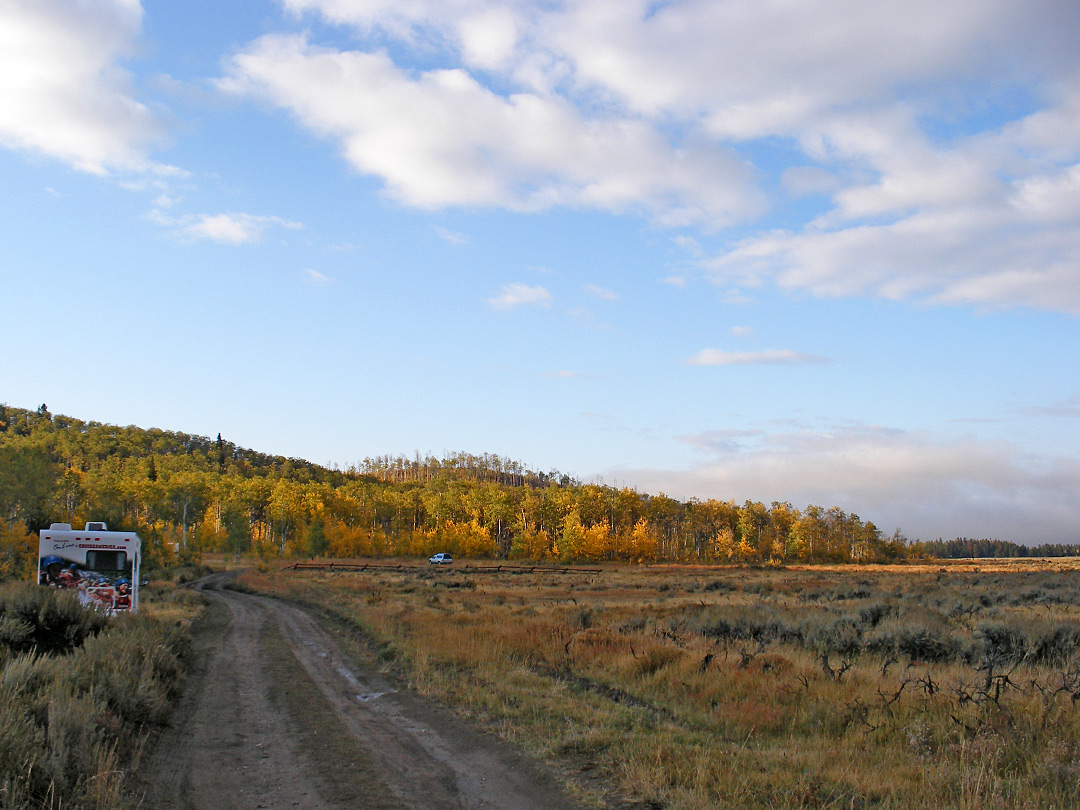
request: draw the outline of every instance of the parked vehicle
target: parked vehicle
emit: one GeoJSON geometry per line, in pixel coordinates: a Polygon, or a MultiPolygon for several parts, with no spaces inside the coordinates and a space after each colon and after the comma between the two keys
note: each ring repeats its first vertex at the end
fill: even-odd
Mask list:
{"type": "Polygon", "coordinates": [[[69,524],[53,523],[49,529],[40,531],[37,578],[40,585],[75,591],[83,604],[102,607],[111,613],[119,611],[134,611],[138,608],[139,574],[141,558],[141,540],[135,532],[109,531],[105,522],[87,522],[83,530],[73,529],[69,524]]]}
{"type": "Polygon", "coordinates": [[[429,564],[436,565],[446,564],[447,565],[452,564],[453,561],[451,553],[447,552],[440,552],[429,558],[429,564]]]}

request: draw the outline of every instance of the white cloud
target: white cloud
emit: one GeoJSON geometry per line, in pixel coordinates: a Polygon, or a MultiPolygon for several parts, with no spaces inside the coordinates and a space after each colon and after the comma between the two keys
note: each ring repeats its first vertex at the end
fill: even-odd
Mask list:
{"type": "Polygon", "coordinates": [[[139,0],[105,0],[75,3],[58,0],[5,0],[0,3],[0,146],[51,156],[87,173],[102,174],[115,170],[154,171],[157,167],[147,158],[151,146],[161,142],[164,131],[161,117],[134,97],[129,76],[119,65],[121,59],[132,52],[133,44],[140,31],[143,12],[139,0]]]}
{"type": "Polygon", "coordinates": [[[786,169],[781,173],[780,180],[782,185],[791,196],[803,196],[824,194],[837,190],[841,185],[841,179],[830,172],[820,167],[808,166],[799,166],[786,169]]]}
{"type": "Polygon", "coordinates": [[[785,289],[806,289],[823,296],[868,295],[903,301],[920,300],[930,303],[953,303],[995,307],[1024,306],[1080,313],[1080,216],[1070,223],[1031,223],[994,205],[980,205],[920,211],[886,224],[859,224],[836,230],[773,233],[744,240],[733,249],[706,264],[719,283],[756,285],[769,278],[785,289]]]}
{"type": "Polygon", "coordinates": [[[317,284],[324,284],[329,282],[330,278],[323,274],[311,268],[305,268],[303,272],[308,280],[317,284]]]}
{"type": "MultiPolygon", "coordinates": [[[[755,140],[790,150],[786,165],[761,156],[753,170],[778,176],[781,202],[831,206],[822,215],[779,232],[750,234],[709,263],[717,281],[729,287],[771,284],[821,295],[857,295],[992,307],[1023,305],[1080,313],[1080,50],[1074,46],[1080,11],[1074,0],[1039,0],[1022,6],[1008,0],[884,0],[870,4],[853,0],[703,0],[699,2],[497,2],[493,0],[282,0],[289,10],[348,27],[371,51],[317,47],[301,36],[267,36],[250,44],[232,60],[220,88],[268,101],[293,113],[302,125],[338,143],[347,161],[360,172],[381,177],[389,194],[406,204],[424,207],[493,206],[528,212],[563,206],[645,214],[664,225],[693,225],[708,231],[756,218],[767,205],[753,172],[734,151],[753,156],[755,140]],[[388,40],[441,69],[409,70],[391,59],[388,40]]],[[[693,237],[679,236],[692,256],[700,249],[693,237]]]]}
{"type": "Polygon", "coordinates": [[[741,326],[737,325],[730,328],[730,334],[737,337],[750,337],[754,332],[754,328],[747,326],[741,326]]]}
{"type": "Polygon", "coordinates": [[[679,234],[672,238],[673,243],[684,250],[692,257],[699,258],[705,254],[698,240],[693,237],[683,234],[679,234]]]}
{"type": "Polygon", "coordinates": [[[604,301],[613,302],[618,301],[622,298],[618,293],[598,285],[590,284],[585,284],[584,289],[597,299],[604,301]]]}
{"type": "Polygon", "coordinates": [[[460,39],[465,62],[476,67],[493,69],[497,68],[509,61],[513,55],[518,33],[518,23],[512,10],[504,7],[496,7],[483,10],[465,17],[459,22],[457,28],[460,39]]]}
{"type": "Polygon", "coordinates": [[[227,214],[200,215],[195,222],[183,227],[183,231],[187,236],[197,239],[204,239],[234,244],[241,244],[259,241],[268,227],[281,227],[291,229],[300,229],[303,225],[274,216],[265,216],[246,214],[227,214]]]}
{"type": "Polygon", "coordinates": [[[441,226],[436,226],[435,231],[438,236],[449,244],[456,246],[464,245],[469,243],[468,237],[463,234],[451,231],[441,226]]]}
{"type": "Polygon", "coordinates": [[[830,362],[827,358],[805,353],[801,353],[790,350],[767,350],[752,352],[734,352],[718,349],[704,349],[697,353],[686,362],[690,365],[722,366],[735,365],[794,365],[821,364],[830,362]]]}
{"type": "Polygon", "coordinates": [[[522,283],[512,283],[503,286],[498,295],[488,299],[489,306],[497,310],[508,310],[525,305],[531,305],[548,306],[552,298],[550,292],[541,285],[531,286],[522,283]]]}
{"type": "Polygon", "coordinates": [[[810,504],[856,512],[888,533],[900,526],[912,538],[992,537],[1026,543],[1077,542],[1076,526],[1080,524],[1080,504],[1074,496],[1080,485],[1080,464],[1075,459],[1026,456],[1010,443],[968,439],[945,441],[919,433],[865,426],[844,426],[825,432],[765,434],[754,431],[720,431],[687,438],[694,446],[716,455],[711,463],[691,470],[619,470],[612,473],[648,491],[664,491],[674,496],[763,501],[786,500],[800,507],[810,504]]]}
{"type": "Polygon", "coordinates": [[[156,209],[146,215],[149,220],[161,225],[174,228],[177,234],[188,239],[204,239],[231,244],[240,244],[256,242],[260,240],[267,229],[275,227],[290,229],[303,229],[303,224],[274,216],[235,213],[190,215],[178,217],[171,217],[156,209]]]}
{"type": "Polygon", "coordinates": [[[623,212],[642,211],[668,224],[702,223],[715,227],[741,219],[761,208],[761,197],[752,189],[745,165],[730,149],[696,139],[672,147],[655,127],[637,118],[614,116],[587,116],[566,99],[533,93],[495,94],[462,69],[432,70],[415,75],[396,66],[386,54],[315,47],[299,36],[265,36],[234,57],[219,87],[225,91],[264,99],[291,111],[307,128],[339,142],[345,158],[356,170],[383,178],[388,194],[407,204],[430,209],[450,205],[503,207],[521,211],[536,211],[559,205],[623,212]]]}

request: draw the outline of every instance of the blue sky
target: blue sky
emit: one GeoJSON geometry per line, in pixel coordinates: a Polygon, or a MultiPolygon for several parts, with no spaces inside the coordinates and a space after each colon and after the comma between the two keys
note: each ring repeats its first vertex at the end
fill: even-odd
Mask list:
{"type": "Polygon", "coordinates": [[[1080,84],[1080,10],[1072,0],[887,1],[493,2],[486,0],[291,0],[229,4],[210,2],[0,0],[0,279],[7,304],[0,326],[0,400],[88,419],[224,436],[244,446],[344,466],[381,453],[492,452],[582,478],[686,497],[838,506],[913,537],[987,536],[1026,542],[1080,542],[1080,84]]]}

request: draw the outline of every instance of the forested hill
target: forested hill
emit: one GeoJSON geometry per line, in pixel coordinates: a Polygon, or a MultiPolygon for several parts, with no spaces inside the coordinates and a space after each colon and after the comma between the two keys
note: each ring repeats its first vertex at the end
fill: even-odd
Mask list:
{"type": "Polygon", "coordinates": [[[1080,544],[1046,544],[1030,547],[1002,540],[987,539],[958,538],[950,541],[936,540],[920,544],[920,550],[930,556],[950,559],[973,558],[1067,557],[1080,556],[1080,544]]]}
{"type": "Polygon", "coordinates": [[[604,560],[714,562],[887,561],[905,558],[914,551],[898,533],[886,538],[873,523],[837,508],[713,500],[685,502],[624,488],[584,483],[557,472],[540,473],[495,455],[453,454],[441,459],[379,456],[346,470],[330,469],[304,460],[271,455],[239,447],[218,435],[215,439],[164,430],[114,426],[51,414],[44,405],[34,411],[0,406],[0,526],[9,538],[58,522],[77,524],[100,519],[114,528],[137,530],[147,542],[148,555],[162,557],[206,551],[254,552],[271,556],[426,556],[442,549],[466,557],[493,557],[570,562],[604,560]]]}

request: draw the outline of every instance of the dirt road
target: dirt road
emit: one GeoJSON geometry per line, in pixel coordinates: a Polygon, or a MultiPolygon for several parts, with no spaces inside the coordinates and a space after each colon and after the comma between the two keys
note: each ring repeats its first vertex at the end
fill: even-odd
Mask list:
{"type": "Polygon", "coordinates": [[[196,632],[197,666],[170,725],[138,771],[145,795],[142,806],[156,810],[246,809],[391,808],[525,810],[578,807],[553,776],[500,740],[472,729],[441,708],[394,686],[373,672],[364,671],[304,610],[276,600],[222,589],[230,575],[218,573],[200,582],[211,603],[196,632]]]}

